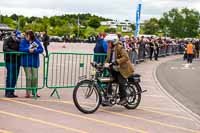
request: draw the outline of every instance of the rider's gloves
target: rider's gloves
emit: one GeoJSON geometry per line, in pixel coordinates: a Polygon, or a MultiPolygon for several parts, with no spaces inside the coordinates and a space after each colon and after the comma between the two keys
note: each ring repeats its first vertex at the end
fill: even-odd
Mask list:
{"type": "Polygon", "coordinates": [[[116,61],[111,64],[116,66],[119,65],[117,61],[116,61]]]}
{"type": "Polygon", "coordinates": [[[110,66],[110,64],[109,63],[105,63],[104,66],[105,68],[109,68],[110,66]]]}

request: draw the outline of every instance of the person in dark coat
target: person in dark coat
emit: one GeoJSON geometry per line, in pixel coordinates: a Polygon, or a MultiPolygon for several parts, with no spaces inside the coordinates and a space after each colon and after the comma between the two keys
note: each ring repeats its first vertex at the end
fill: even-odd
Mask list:
{"type": "Polygon", "coordinates": [[[19,97],[13,93],[15,93],[15,89],[14,89],[16,85],[19,73],[20,67],[20,55],[15,53],[8,53],[11,52],[18,52],[19,50],[20,41],[21,33],[19,31],[15,31],[12,35],[5,39],[3,45],[3,51],[5,52],[4,57],[6,65],[7,72],[6,83],[5,97],[10,98],[14,98],[19,97]]]}
{"type": "Polygon", "coordinates": [[[199,58],[199,54],[200,46],[200,41],[199,40],[195,42],[195,48],[196,54],[196,58],[199,58]]]}
{"type": "Polygon", "coordinates": [[[45,32],[44,30],[42,40],[44,48],[46,53],[46,57],[48,57],[48,47],[50,43],[50,41],[48,40],[50,40],[48,35],[47,34],[46,30],[45,32]]]}

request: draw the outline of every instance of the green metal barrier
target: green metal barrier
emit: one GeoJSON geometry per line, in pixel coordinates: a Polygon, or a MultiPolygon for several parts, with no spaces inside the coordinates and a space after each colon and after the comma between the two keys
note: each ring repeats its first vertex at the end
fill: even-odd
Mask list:
{"type": "Polygon", "coordinates": [[[51,95],[52,97],[54,93],[56,93],[59,99],[59,95],[57,89],[60,88],[74,88],[78,81],[79,81],[79,77],[83,76],[87,76],[88,77],[90,73],[91,67],[90,63],[95,61],[96,62],[101,63],[105,62],[106,56],[106,54],[93,54],[75,53],[50,53],[49,56],[47,64],[47,68],[46,83],[47,88],[54,89],[54,90],[51,95]]]}
{"type": "MultiPolygon", "coordinates": [[[[26,69],[26,73],[27,72],[25,75],[25,67],[21,66],[21,59],[23,56],[26,60],[27,57],[27,61],[30,60],[34,63],[33,54],[18,52],[0,52],[0,78],[1,76],[0,85],[0,90],[10,89],[21,90],[33,90],[33,93],[35,96],[37,89],[41,89],[44,88],[45,84],[44,76],[45,74],[45,60],[44,55],[40,54],[39,56],[40,60],[40,67],[37,69],[34,70],[36,71],[35,73],[36,77],[31,76],[35,74],[32,73],[28,73],[30,69],[26,69]]],[[[32,70],[30,71],[31,72],[32,72],[32,70]]]]}

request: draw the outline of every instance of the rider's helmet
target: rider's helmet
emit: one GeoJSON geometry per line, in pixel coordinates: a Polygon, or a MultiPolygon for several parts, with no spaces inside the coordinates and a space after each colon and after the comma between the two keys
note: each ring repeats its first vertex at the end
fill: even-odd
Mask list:
{"type": "Polygon", "coordinates": [[[119,40],[118,36],[115,34],[109,34],[105,37],[105,41],[110,42],[112,42],[113,45],[117,45],[119,41],[119,40]]]}

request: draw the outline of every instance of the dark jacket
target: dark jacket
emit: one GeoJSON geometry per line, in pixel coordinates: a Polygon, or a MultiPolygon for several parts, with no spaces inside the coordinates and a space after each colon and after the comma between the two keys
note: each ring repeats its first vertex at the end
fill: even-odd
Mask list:
{"type": "Polygon", "coordinates": [[[49,44],[49,40],[50,40],[48,35],[46,34],[45,34],[42,39],[43,44],[44,46],[48,46],[49,44]]]}
{"type": "MultiPolygon", "coordinates": [[[[8,37],[8,38],[4,40],[3,47],[3,52],[19,52],[19,50],[20,40],[16,39],[16,38],[15,36],[12,36],[8,37]]],[[[12,53],[8,54],[10,53],[5,53],[4,58],[4,59],[6,63],[19,64],[20,62],[20,55],[18,54],[14,54],[12,53]]]]}

